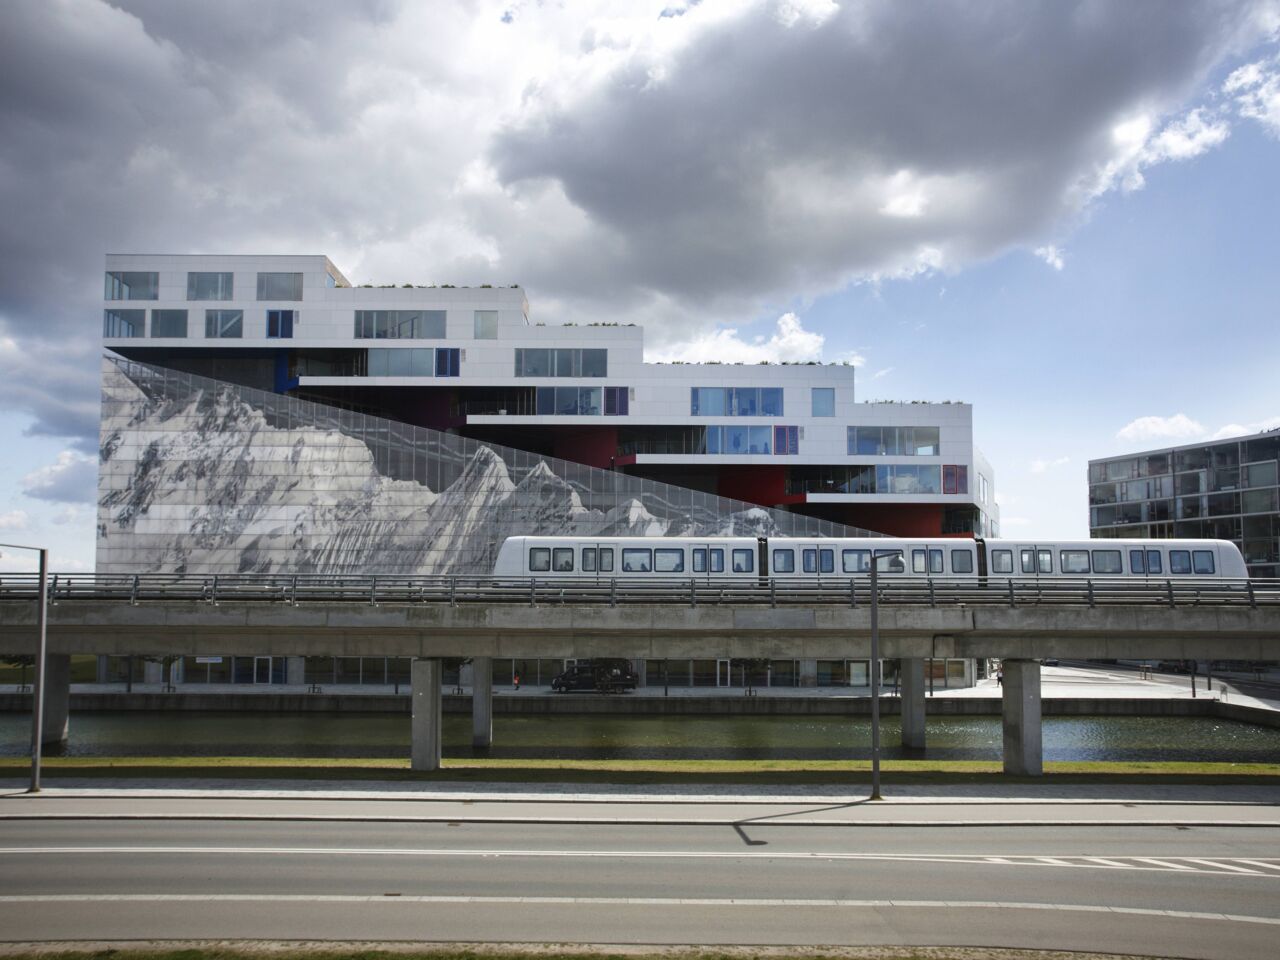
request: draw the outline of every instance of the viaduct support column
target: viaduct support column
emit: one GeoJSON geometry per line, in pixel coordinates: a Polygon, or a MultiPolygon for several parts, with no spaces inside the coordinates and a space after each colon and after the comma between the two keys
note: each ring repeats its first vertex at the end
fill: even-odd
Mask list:
{"type": "Polygon", "coordinates": [[[411,664],[412,708],[411,733],[411,768],[415,770],[432,771],[439,769],[441,762],[442,693],[442,662],[438,659],[414,659],[411,664]]]}
{"type": "Polygon", "coordinates": [[[41,735],[42,744],[50,745],[62,743],[68,739],[69,726],[70,670],[71,657],[67,654],[51,654],[46,656],[44,671],[45,694],[41,735]]]}
{"type": "Polygon", "coordinates": [[[493,688],[492,681],[492,658],[485,657],[472,659],[472,701],[473,723],[473,746],[487,749],[492,743],[493,688]]]}
{"type": "Polygon", "coordinates": [[[1006,659],[1003,663],[1003,748],[1004,770],[1006,774],[1025,776],[1040,776],[1043,772],[1040,663],[1034,660],[1006,659]]]}
{"type": "Polygon", "coordinates": [[[923,750],[926,745],[926,720],[925,697],[924,662],[922,658],[905,658],[900,661],[901,742],[904,748],[923,750]]]}

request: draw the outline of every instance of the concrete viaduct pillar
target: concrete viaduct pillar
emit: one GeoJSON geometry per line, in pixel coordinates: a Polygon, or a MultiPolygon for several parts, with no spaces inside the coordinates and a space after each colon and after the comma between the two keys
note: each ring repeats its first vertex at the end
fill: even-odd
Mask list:
{"type": "Polygon", "coordinates": [[[411,732],[411,766],[412,770],[433,771],[440,768],[442,752],[441,744],[442,720],[442,661],[438,659],[414,659],[411,665],[412,709],[411,732]]]}
{"type": "Polygon", "coordinates": [[[70,678],[71,658],[69,654],[48,654],[45,661],[44,673],[45,692],[41,740],[42,744],[51,745],[63,743],[68,739],[69,728],[70,678]]]}
{"type": "Polygon", "coordinates": [[[1003,676],[1003,757],[1005,774],[1023,776],[1040,776],[1043,772],[1040,665],[1038,661],[1025,659],[1007,659],[1002,662],[1003,676]]]}
{"type": "Polygon", "coordinates": [[[492,676],[492,658],[474,658],[471,665],[472,683],[473,746],[483,748],[491,747],[492,741],[493,691],[492,676]]]}
{"type": "Polygon", "coordinates": [[[922,750],[926,747],[926,719],[925,696],[924,661],[921,657],[900,660],[900,673],[901,743],[904,748],[922,750]]]}

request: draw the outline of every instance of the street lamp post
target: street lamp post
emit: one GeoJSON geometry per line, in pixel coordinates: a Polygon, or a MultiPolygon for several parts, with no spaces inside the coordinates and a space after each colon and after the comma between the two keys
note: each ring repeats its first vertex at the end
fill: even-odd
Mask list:
{"type": "Polygon", "coordinates": [[[38,648],[35,661],[32,721],[32,758],[29,793],[40,792],[40,769],[42,749],[47,647],[47,549],[13,544],[0,544],[0,548],[37,551],[39,556],[39,581],[37,614],[38,648]]]}
{"type": "Polygon", "coordinates": [[[870,579],[871,596],[870,607],[871,642],[871,734],[872,756],[872,789],[869,799],[875,801],[882,800],[880,787],[880,702],[878,600],[878,565],[881,558],[896,555],[896,551],[873,551],[871,556],[870,579]]]}

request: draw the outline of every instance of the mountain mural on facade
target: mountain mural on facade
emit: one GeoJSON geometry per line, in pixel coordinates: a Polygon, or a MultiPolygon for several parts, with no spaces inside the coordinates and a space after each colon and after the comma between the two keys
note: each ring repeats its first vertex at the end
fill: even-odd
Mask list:
{"type": "Polygon", "coordinates": [[[535,455],[160,368],[105,357],[100,458],[97,568],[99,573],[269,573],[486,575],[502,540],[514,535],[842,535],[845,529],[829,523],[535,455]],[[423,478],[440,477],[434,490],[423,478]]]}

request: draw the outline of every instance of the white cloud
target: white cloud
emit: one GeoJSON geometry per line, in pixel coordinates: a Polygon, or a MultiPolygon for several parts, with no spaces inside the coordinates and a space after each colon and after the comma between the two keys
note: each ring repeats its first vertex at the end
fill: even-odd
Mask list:
{"type": "Polygon", "coordinates": [[[1168,417],[1148,416],[1135,419],[1116,432],[1116,439],[1126,443],[1138,443],[1152,441],[1164,441],[1177,442],[1197,439],[1205,434],[1205,428],[1198,422],[1181,413],[1168,417]]]}
{"type": "Polygon", "coordinates": [[[26,496],[42,500],[65,503],[86,503],[94,500],[97,476],[97,458],[86,455],[73,450],[65,450],[59,453],[55,462],[27,474],[23,481],[23,491],[26,496]]]}
{"type": "Polygon", "coordinates": [[[1280,416],[1265,419],[1257,422],[1245,424],[1233,423],[1222,426],[1208,438],[1213,440],[1249,435],[1272,430],[1280,429],[1280,416]]]}
{"type": "Polygon", "coordinates": [[[30,516],[25,511],[19,510],[14,510],[0,515],[0,531],[19,531],[28,530],[30,523],[30,516]]]}
{"type": "Polygon", "coordinates": [[[81,511],[79,507],[75,505],[68,505],[54,515],[51,519],[55,525],[65,525],[72,524],[79,520],[81,515],[81,511]]]}
{"type": "Polygon", "coordinates": [[[1280,56],[1272,59],[1257,61],[1238,68],[1227,79],[1222,88],[1224,94],[1232,98],[1240,116],[1257,121],[1274,136],[1280,136],[1280,56]]]}
{"type": "Polygon", "coordinates": [[[1071,458],[1067,456],[1063,456],[1053,459],[1037,459],[1032,461],[1030,465],[1030,472],[1037,474],[1042,474],[1052,469],[1068,464],[1071,458]]]}
{"type": "Polygon", "coordinates": [[[894,371],[895,367],[888,367],[876,371],[873,375],[871,379],[876,380],[886,376],[890,374],[894,371]]]}
{"type": "Polygon", "coordinates": [[[821,362],[825,340],[823,335],[805,330],[801,321],[794,313],[786,313],[777,320],[775,333],[766,340],[762,337],[754,337],[750,343],[741,337],[737,329],[726,328],[647,352],[646,358],[652,362],[671,362],[702,363],[714,361],[726,363],[797,362],[821,362]]]}
{"type": "Polygon", "coordinates": [[[1063,251],[1055,245],[1048,245],[1039,247],[1034,250],[1035,255],[1041,259],[1056,271],[1061,271],[1064,266],[1064,262],[1063,251]]]}

